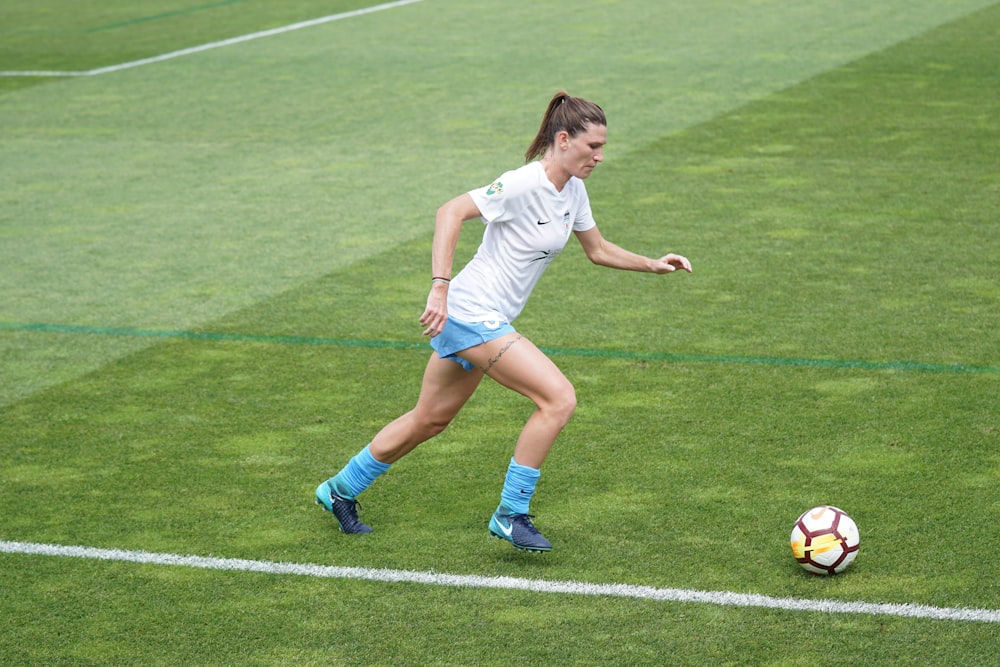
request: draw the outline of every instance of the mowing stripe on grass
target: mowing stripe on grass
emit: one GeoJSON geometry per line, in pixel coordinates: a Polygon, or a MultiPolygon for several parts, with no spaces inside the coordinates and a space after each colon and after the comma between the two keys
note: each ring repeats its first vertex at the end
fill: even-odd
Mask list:
{"type": "Polygon", "coordinates": [[[349,579],[388,583],[410,583],[451,587],[530,591],[538,593],[616,597],[668,602],[700,603],[731,607],[755,607],[794,611],[892,616],[920,619],[1000,623],[1000,610],[984,609],[945,608],[913,604],[897,604],[780,598],[755,594],[704,591],[619,584],[597,584],[569,581],[551,581],[505,577],[493,577],[401,570],[315,565],[227,558],[188,556],[175,554],[21,542],[0,541],[0,552],[18,554],[77,558],[169,566],[178,566],[212,570],[246,572],[280,575],[295,575],[333,579],[349,579]]]}
{"type": "Polygon", "coordinates": [[[351,18],[393,8],[416,3],[423,0],[396,0],[396,1],[295,23],[271,29],[204,44],[130,62],[82,71],[0,71],[0,76],[53,77],[82,77],[99,75],[164,61],[210,50],[303,29],[343,19],[351,18]]]}
{"type": "MultiPolygon", "coordinates": [[[[641,361],[734,364],[746,364],[844,369],[910,371],[934,373],[1000,374],[1000,367],[962,364],[940,364],[906,361],[873,362],[869,361],[720,355],[588,349],[540,347],[545,353],[554,356],[570,356],[641,361]]],[[[306,345],[407,350],[429,348],[425,342],[414,342],[279,335],[272,335],[176,330],[152,330],[117,327],[102,327],[33,323],[0,322],[0,330],[25,331],[91,335],[263,343],[282,345],[306,345]]]]}

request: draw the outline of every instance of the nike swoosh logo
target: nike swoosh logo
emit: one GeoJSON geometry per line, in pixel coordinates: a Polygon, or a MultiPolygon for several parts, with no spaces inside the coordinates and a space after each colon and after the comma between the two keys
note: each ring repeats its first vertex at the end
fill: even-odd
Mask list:
{"type": "Polygon", "coordinates": [[[498,520],[497,523],[502,533],[508,537],[510,537],[512,533],[514,525],[510,524],[506,526],[498,520]]]}
{"type": "Polygon", "coordinates": [[[543,225],[547,224],[552,221],[550,220],[545,221],[539,220],[537,222],[538,225],[543,225]]]}

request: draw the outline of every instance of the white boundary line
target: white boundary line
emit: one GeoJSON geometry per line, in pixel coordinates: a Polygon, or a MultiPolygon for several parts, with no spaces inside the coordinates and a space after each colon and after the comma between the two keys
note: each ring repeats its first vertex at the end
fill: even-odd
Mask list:
{"type": "Polygon", "coordinates": [[[0,76],[17,77],[70,77],[95,76],[164,61],[213,49],[241,43],[307,28],[335,21],[354,17],[416,3],[423,0],[399,0],[391,2],[296,23],[280,27],[175,51],[148,58],[95,69],[80,71],[0,71],[0,76]]]}
{"type": "Polygon", "coordinates": [[[893,616],[922,619],[1000,623],[1000,610],[984,609],[945,608],[911,604],[896,604],[779,598],[764,595],[649,587],[623,584],[592,584],[583,582],[534,580],[508,577],[493,577],[399,570],[330,566],[196,556],[21,542],[0,541],[0,553],[9,553],[77,558],[218,570],[304,576],[334,579],[349,579],[393,583],[411,583],[451,587],[533,591],[538,593],[618,597],[670,602],[701,603],[732,607],[754,607],[795,611],[893,616]]]}

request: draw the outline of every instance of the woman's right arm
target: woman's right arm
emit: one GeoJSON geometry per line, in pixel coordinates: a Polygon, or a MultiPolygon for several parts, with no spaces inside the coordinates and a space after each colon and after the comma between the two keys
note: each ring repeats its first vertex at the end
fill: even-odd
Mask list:
{"type": "MultiPolygon", "coordinates": [[[[467,220],[480,216],[480,211],[468,192],[454,198],[443,205],[437,211],[432,249],[432,277],[451,279],[454,254],[462,224],[467,220]]],[[[421,325],[426,327],[422,334],[433,337],[441,332],[447,319],[447,305],[448,283],[443,281],[433,281],[425,310],[419,321],[421,325]]]]}

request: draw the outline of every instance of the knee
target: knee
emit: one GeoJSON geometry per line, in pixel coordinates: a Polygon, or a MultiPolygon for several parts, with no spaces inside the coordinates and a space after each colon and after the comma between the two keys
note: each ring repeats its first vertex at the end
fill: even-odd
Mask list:
{"type": "Polygon", "coordinates": [[[560,420],[565,425],[570,420],[577,406],[577,401],[574,387],[567,381],[553,396],[549,401],[547,406],[538,406],[545,409],[560,420]]]}
{"type": "Polygon", "coordinates": [[[444,431],[450,423],[450,421],[436,421],[427,424],[425,427],[428,437],[433,437],[444,431]]]}
{"type": "Polygon", "coordinates": [[[451,422],[451,419],[432,415],[428,415],[419,419],[417,427],[424,439],[429,439],[439,434],[445,430],[451,422]]]}

